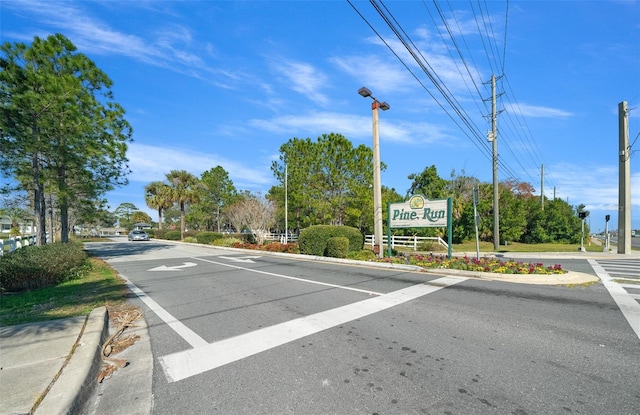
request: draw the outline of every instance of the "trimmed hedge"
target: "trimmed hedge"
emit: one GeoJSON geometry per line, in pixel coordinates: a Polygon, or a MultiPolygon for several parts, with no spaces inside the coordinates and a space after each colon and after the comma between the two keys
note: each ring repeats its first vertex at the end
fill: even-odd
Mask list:
{"type": "Polygon", "coordinates": [[[301,231],[298,241],[301,253],[308,255],[325,256],[327,253],[327,243],[330,238],[335,237],[343,237],[347,238],[349,242],[348,249],[349,252],[360,251],[364,245],[364,235],[356,228],[345,226],[323,225],[315,225],[301,231]]]}
{"type": "Polygon", "coordinates": [[[0,260],[0,290],[12,292],[35,289],[58,284],[73,279],[79,278],[85,273],[89,266],[88,257],[82,244],[78,242],[56,243],[39,246],[31,246],[23,247],[3,256],[0,260]]]}
{"type": "Polygon", "coordinates": [[[167,230],[161,238],[166,240],[179,241],[181,240],[181,234],[180,230],[167,230]]]}
{"type": "Polygon", "coordinates": [[[346,258],[348,254],[349,250],[349,240],[345,237],[332,237],[327,240],[327,256],[337,258],[346,258]]]}
{"type": "Polygon", "coordinates": [[[198,243],[207,244],[211,244],[215,241],[223,238],[223,234],[215,232],[203,231],[204,232],[199,232],[196,234],[196,238],[198,242],[198,243]]]}

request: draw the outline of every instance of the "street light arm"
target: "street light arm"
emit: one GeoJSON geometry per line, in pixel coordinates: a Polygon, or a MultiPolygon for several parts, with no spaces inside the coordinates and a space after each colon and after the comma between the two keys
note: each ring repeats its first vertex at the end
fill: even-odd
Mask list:
{"type": "Polygon", "coordinates": [[[365,87],[361,87],[358,91],[359,94],[364,97],[368,97],[372,96],[371,91],[365,87]]]}

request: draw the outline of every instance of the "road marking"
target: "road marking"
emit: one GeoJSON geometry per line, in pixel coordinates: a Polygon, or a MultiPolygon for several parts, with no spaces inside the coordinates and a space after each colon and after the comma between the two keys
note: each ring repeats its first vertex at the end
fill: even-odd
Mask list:
{"type": "Polygon", "coordinates": [[[200,258],[192,257],[192,259],[206,262],[214,264],[237,269],[276,277],[281,278],[297,281],[319,285],[346,290],[365,293],[372,295],[382,295],[384,294],[372,291],[356,288],[333,284],[312,280],[278,274],[256,269],[248,268],[230,264],[222,263],[210,260],[200,258]]]}
{"type": "Polygon", "coordinates": [[[275,325],[206,345],[160,357],[159,361],[169,382],[176,382],[276,347],[357,319],[385,310],[466,280],[462,277],[443,277],[427,283],[415,285],[383,295],[275,325]]]}
{"type": "Polygon", "coordinates": [[[186,262],[182,265],[172,266],[166,266],[164,265],[153,268],[148,270],[149,271],[178,271],[182,269],[192,267],[198,265],[195,263],[190,262],[186,262]]]}
{"type": "Polygon", "coordinates": [[[600,264],[592,259],[588,259],[588,261],[612,297],[638,337],[640,339],[640,304],[619,284],[615,282],[600,264]]]}
{"type": "Polygon", "coordinates": [[[260,258],[260,256],[253,256],[235,257],[219,256],[219,258],[223,258],[234,262],[251,263],[255,263],[254,259],[260,258]]]}
{"type": "Polygon", "coordinates": [[[201,347],[209,344],[193,331],[161,307],[157,302],[152,299],[143,291],[134,284],[123,275],[119,274],[124,280],[129,289],[134,293],[160,318],[181,337],[190,344],[193,348],[201,347]]]}

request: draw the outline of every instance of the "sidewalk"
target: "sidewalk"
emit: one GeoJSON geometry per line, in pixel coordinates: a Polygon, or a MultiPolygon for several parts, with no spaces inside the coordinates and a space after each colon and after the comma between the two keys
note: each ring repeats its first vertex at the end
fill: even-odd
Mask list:
{"type": "Polygon", "coordinates": [[[80,317],[4,327],[0,328],[0,414],[30,414],[34,406],[41,400],[34,414],[64,414],[76,412],[91,393],[101,364],[100,347],[106,338],[107,314],[105,306],[92,311],[88,317],[80,317]]]}
{"type": "Polygon", "coordinates": [[[37,415],[90,414],[129,415],[150,413],[152,405],[152,382],[153,360],[147,326],[144,317],[135,321],[135,326],[126,330],[128,335],[139,335],[139,340],[113,357],[127,359],[127,366],[117,370],[101,383],[97,381],[102,366],[101,349],[111,332],[118,329],[109,326],[109,317],[106,307],[98,307],[87,316],[5,327],[0,327],[0,414],[33,414],[37,415]]]}
{"type": "MultiPolygon", "coordinates": [[[[44,397],[37,407],[35,414],[49,415],[75,413],[150,414],[152,402],[151,388],[152,356],[146,323],[142,322],[139,331],[141,339],[131,347],[136,358],[129,358],[130,365],[115,372],[112,378],[104,382],[121,382],[109,393],[101,393],[105,386],[96,380],[102,364],[100,350],[108,335],[109,328],[107,311],[103,306],[92,311],[88,317],[81,317],[5,327],[0,327],[0,414],[30,414],[33,407],[44,397]],[[95,391],[100,395],[101,402],[90,401],[95,391]]],[[[447,270],[428,269],[426,273],[463,276],[474,278],[532,284],[569,285],[596,282],[600,280],[593,275],[577,272],[555,275],[515,275],[447,270]]],[[[622,255],[611,253],[481,253],[481,256],[493,255],[506,258],[557,259],[622,258],[627,257],[640,258],[640,252],[635,250],[632,254],[622,255]]],[[[415,266],[357,261],[359,265],[412,270],[419,270],[415,266]]],[[[352,263],[355,261],[316,257],[307,259],[312,260],[352,263]]],[[[260,255],[291,255],[260,251],[260,255]]],[[[465,254],[475,257],[475,252],[465,254]]]]}

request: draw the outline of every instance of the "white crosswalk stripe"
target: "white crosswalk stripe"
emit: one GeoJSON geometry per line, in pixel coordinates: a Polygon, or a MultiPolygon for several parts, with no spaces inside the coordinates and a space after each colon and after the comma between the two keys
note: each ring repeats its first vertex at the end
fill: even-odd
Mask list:
{"type": "Polygon", "coordinates": [[[596,261],[610,277],[612,282],[618,283],[633,299],[640,300],[640,258],[623,258],[621,259],[598,259],[596,261]]]}
{"type": "Polygon", "coordinates": [[[640,259],[633,258],[633,259],[624,258],[622,259],[612,259],[588,260],[594,270],[616,302],[639,338],[640,338],[640,259]]]}
{"type": "Polygon", "coordinates": [[[597,262],[613,279],[621,278],[640,281],[640,258],[623,258],[621,259],[598,259],[597,262]]]}

